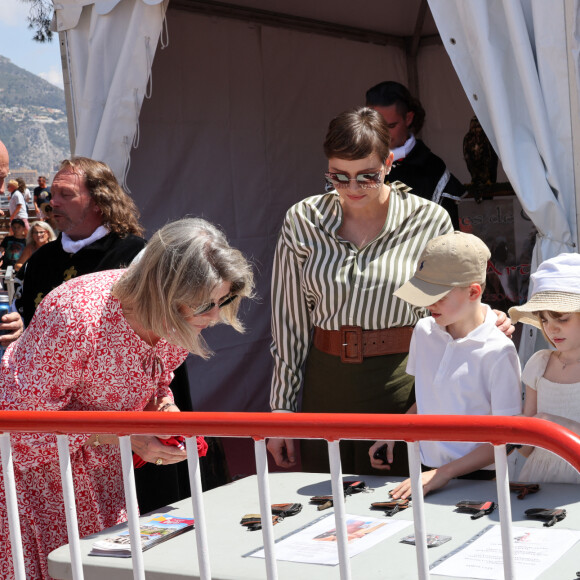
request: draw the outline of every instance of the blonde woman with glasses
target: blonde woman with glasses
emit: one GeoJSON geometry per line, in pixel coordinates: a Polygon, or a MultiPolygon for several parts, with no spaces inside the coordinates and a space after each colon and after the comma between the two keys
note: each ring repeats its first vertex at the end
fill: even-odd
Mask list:
{"type": "MultiPolygon", "coordinates": [[[[0,410],[85,410],[178,412],[169,386],[174,371],[190,353],[206,358],[211,354],[202,337],[204,328],[220,323],[226,324],[241,332],[243,328],[238,313],[242,299],[252,296],[253,280],[251,266],[239,251],[231,247],[219,229],[201,219],[184,219],[169,224],[153,235],[140,260],[125,270],[110,270],[79,277],[61,285],[44,298],[23,335],[8,347],[0,368],[0,410]]],[[[48,579],[47,558],[49,552],[67,542],[65,511],[61,491],[55,434],[12,434],[13,448],[27,578],[48,579]]],[[[69,437],[81,537],[94,533],[126,519],[120,456],[117,435],[77,434],[69,437]]],[[[160,466],[182,462],[187,452],[175,446],[163,445],[155,436],[132,436],[132,449],[145,461],[160,466]]],[[[0,578],[13,578],[10,542],[5,513],[0,522],[0,578]]],[[[0,476],[0,506],[5,502],[3,481],[0,476]]]]}
{"type": "Polygon", "coordinates": [[[27,244],[24,249],[20,257],[14,267],[16,271],[20,270],[32,254],[42,246],[56,239],[56,236],[53,230],[49,224],[45,222],[40,221],[33,224],[27,233],[26,240],[27,244]]]}

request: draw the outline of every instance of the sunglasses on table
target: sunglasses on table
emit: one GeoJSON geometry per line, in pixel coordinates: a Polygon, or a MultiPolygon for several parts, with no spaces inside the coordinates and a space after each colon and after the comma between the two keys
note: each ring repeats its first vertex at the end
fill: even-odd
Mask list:
{"type": "Polygon", "coordinates": [[[383,168],[379,171],[374,173],[363,173],[357,174],[354,178],[350,178],[348,174],[333,172],[326,172],[325,175],[326,179],[332,183],[337,188],[344,188],[349,187],[351,181],[356,181],[359,187],[363,189],[373,188],[377,188],[381,186],[383,182],[383,168]]]}
{"type": "Polygon", "coordinates": [[[202,305],[196,308],[190,308],[193,316],[201,316],[206,314],[213,310],[216,306],[220,309],[234,302],[238,297],[238,295],[231,295],[224,298],[218,303],[212,301],[202,305]]]}

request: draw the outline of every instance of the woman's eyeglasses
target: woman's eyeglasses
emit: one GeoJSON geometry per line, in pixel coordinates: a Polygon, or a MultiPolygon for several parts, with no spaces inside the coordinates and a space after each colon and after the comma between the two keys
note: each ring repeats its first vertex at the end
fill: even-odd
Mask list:
{"type": "Polygon", "coordinates": [[[355,181],[361,189],[377,188],[381,186],[383,182],[383,171],[382,168],[379,172],[373,173],[365,173],[357,174],[354,178],[350,178],[346,173],[326,172],[325,175],[326,179],[330,181],[337,189],[349,187],[351,181],[355,181]]]}
{"type": "Polygon", "coordinates": [[[217,306],[220,309],[234,302],[238,297],[238,295],[231,295],[224,298],[217,304],[212,301],[198,307],[194,309],[191,309],[193,316],[201,316],[207,314],[217,306]]]}

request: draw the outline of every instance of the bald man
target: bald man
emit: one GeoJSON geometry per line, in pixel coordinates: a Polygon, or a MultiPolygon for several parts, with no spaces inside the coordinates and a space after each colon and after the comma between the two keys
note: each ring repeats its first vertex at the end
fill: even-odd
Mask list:
{"type": "MultiPolygon", "coordinates": [[[[3,316],[0,321],[0,332],[4,332],[5,334],[0,335],[0,345],[7,346],[22,334],[22,324],[20,316],[18,313],[8,313],[3,316]]],[[[0,194],[4,194],[4,185],[5,179],[9,173],[9,156],[6,148],[2,141],[0,141],[0,194]]],[[[2,211],[0,215],[5,215],[2,211]]]]}
{"type": "Polygon", "coordinates": [[[5,179],[9,173],[9,157],[8,152],[5,146],[1,140],[0,143],[0,194],[4,194],[5,179]]]}

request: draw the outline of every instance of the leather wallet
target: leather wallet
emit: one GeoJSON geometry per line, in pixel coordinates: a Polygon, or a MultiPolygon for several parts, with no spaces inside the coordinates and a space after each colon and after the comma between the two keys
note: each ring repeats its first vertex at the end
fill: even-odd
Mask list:
{"type": "Polygon", "coordinates": [[[544,520],[544,527],[550,527],[559,521],[563,520],[566,516],[566,510],[559,508],[554,509],[536,508],[532,508],[525,511],[526,517],[533,519],[544,520]]]}
{"type": "Polygon", "coordinates": [[[471,519],[475,520],[485,515],[493,512],[498,505],[492,501],[484,501],[462,500],[456,504],[457,511],[467,513],[471,513],[471,519]]]}

